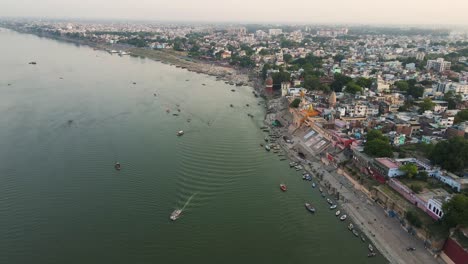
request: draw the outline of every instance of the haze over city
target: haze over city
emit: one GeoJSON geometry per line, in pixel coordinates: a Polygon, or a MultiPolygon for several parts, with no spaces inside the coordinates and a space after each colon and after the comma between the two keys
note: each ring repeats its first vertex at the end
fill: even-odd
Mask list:
{"type": "Polygon", "coordinates": [[[448,0],[443,2],[434,0],[418,0],[414,1],[398,0],[391,1],[373,0],[340,0],[332,1],[310,0],[273,1],[261,0],[254,1],[244,0],[231,1],[203,0],[192,1],[182,0],[163,1],[159,0],[98,0],[92,1],[70,0],[26,0],[22,1],[12,0],[0,0],[0,17],[29,17],[62,18],[109,19],[120,19],[170,21],[230,22],[280,22],[303,23],[342,23],[385,24],[468,25],[466,14],[468,7],[468,1],[462,0],[448,0]]]}

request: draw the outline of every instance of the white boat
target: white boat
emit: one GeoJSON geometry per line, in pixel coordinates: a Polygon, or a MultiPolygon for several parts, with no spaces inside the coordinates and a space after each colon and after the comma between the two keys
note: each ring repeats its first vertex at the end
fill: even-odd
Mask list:
{"type": "Polygon", "coordinates": [[[369,251],[372,252],[374,251],[374,249],[372,245],[370,243],[368,246],[369,251]]]}
{"type": "Polygon", "coordinates": [[[185,131],[181,130],[177,132],[177,136],[181,136],[185,133],[183,132],[185,131]]]}
{"type": "Polygon", "coordinates": [[[348,226],[348,228],[350,231],[353,230],[354,227],[352,223],[351,222],[348,226]]]}
{"type": "Polygon", "coordinates": [[[340,219],[342,221],[346,220],[347,216],[346,214],[345,214],[341,216],[340,219]]]}
{"type": "Polygon", "coordinates": [[[178,209],[175,210],[175,212],[174,210],[170,216],[170,219],[173,221],[177,220],[180,216],[182,212],[182,210],[178,209]]]}
{"type": "Polygon", "coordinates": [[[335,209],[338,207],[336,206],[338,205],[334,204],[330,206],[330,209],[335,209]]]}
{"type": "Polygon", "coordinates": [[[269,145],[265,145],[265,149],[268,151],[270,151],[270,149],[271,149],[269,145]]]}
{"type": "Polygon", "coordinates": [[[110,50],[110,53],[118,53],[118,51],[114,50],[110,50]]]}
{"type": "Polygon", "coordinates": [[[336,211],[335,215],[338,216],[342,213],[341,212],[339,209],[338,211],[336,211]]]}

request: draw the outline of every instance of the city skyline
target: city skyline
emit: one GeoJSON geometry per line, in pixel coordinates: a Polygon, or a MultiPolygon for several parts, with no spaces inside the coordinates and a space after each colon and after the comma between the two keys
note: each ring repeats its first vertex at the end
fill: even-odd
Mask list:
{"type": "Polygon", "coordinates": [[[434,0],[409,2],[401,0],[389,2],[365,0],[350,1],[338,0],[333,2],[292,0],[285,3],[272,3],[271,1],[261,0],[255,2],[240,0],[234,3],[209,0],[200,0],[195,3],[182,0],[174,0],[169,2],[141,0],[132,1],[122,0],[111,1],[107,0],[98,0],[90,4],[75,0],[62,1],[52,0],[35,1],[27,0],[20,2],[9,0],[1,0],[3,6],[0,12],[0,17],[34,17],[62,19],[68,18],[79,19],[139,20],[162,21],[199,22],[248,23],[308,23],[341,24],[420,25],[468,25],[468,20],[464,16],[464,10],[468,10],[468,2],[460,0],[449,0],[442,5],[434,0]]]}

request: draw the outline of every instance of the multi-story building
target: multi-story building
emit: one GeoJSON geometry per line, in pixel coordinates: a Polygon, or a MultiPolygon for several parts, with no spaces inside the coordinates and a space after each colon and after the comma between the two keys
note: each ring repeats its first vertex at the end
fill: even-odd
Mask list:
{"type": "Polygon", "coordinates": [[[282,29],[269,29],[269,34],[270,36],[274,36],[282,34],[282,29]]]}
{"type": "Polygon", "coordinates": [[[446,70],[449,70],[451,66],[451,62],[447,61],[443,61],[445,60],[443,58],[439,58],[435,60],[428,60],[427,62],[426,69],[429,70],[433,70],[437,72],[442,72],[446,70]]]}

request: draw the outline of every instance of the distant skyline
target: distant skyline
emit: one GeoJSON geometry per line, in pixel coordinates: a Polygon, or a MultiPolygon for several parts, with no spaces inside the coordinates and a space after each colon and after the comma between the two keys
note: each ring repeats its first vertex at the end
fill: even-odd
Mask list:
{"type": "Polygon", "coordinates": [[[0,16],[5,17],[75,18],[89,19],[142,20],[165,21],[222,22],[249,23],[271,23],[275,22],[290,23],[392,24],[435,25],[468,25],[468,19],[466,15],[468,4],[468,0],[448,0],[444,1],[428,0],[395,0],[391,1],[375,0],[336,0],[332,1],[316,0],[291,0],[285,1],[263,0],[235,0],[230,1],[216,0],[97,0],[90,1],[76,0],[0,0],[0,16]]]}

